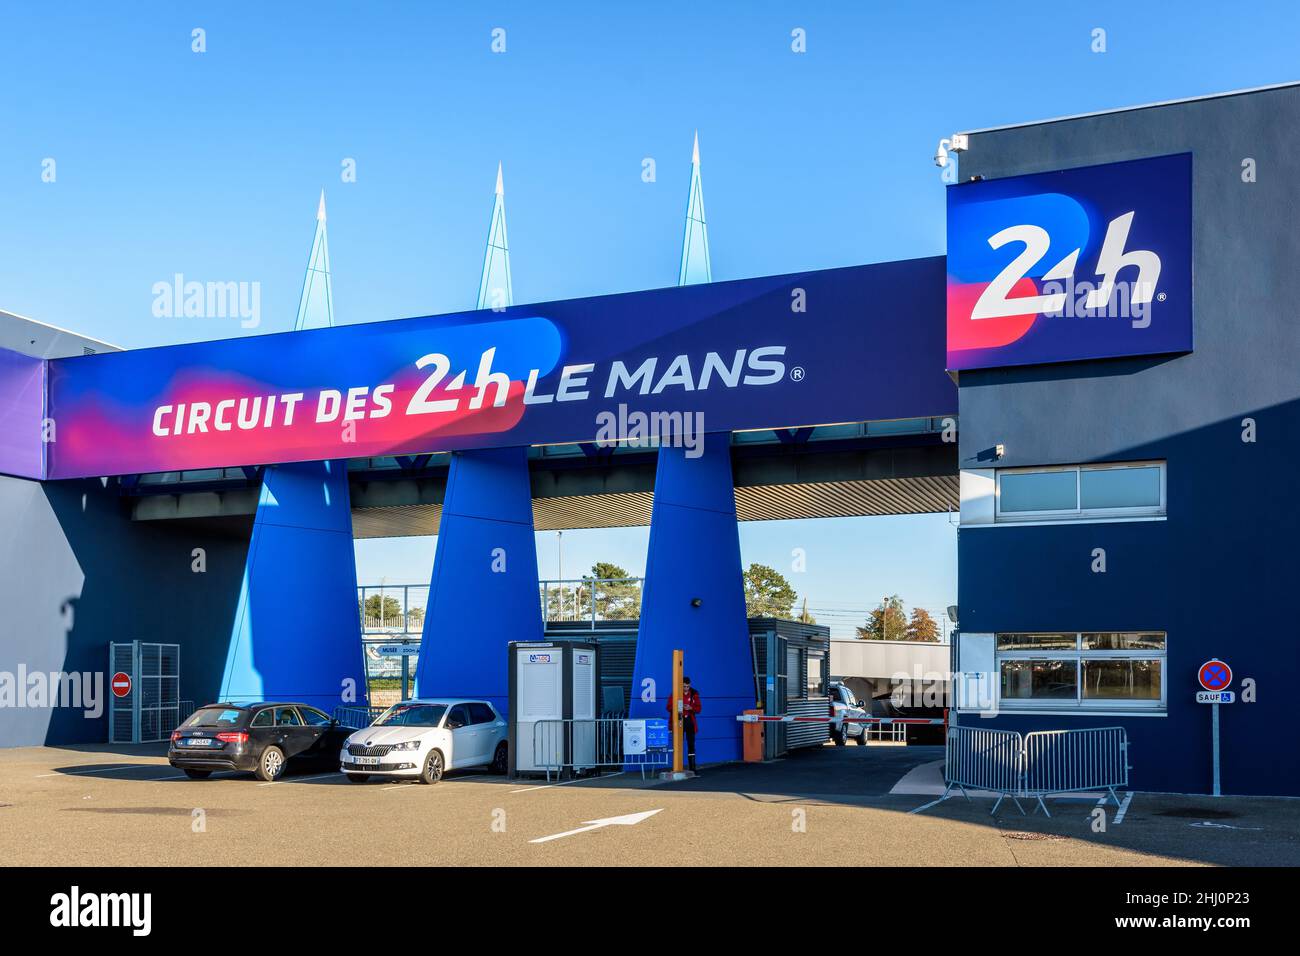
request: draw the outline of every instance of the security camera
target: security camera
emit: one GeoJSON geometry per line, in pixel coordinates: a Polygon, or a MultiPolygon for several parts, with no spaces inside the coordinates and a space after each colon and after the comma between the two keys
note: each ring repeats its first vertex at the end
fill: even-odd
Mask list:
{"type": "Polygon", "coordinates": [[[935,165],[942,168],[947,165],[950,151],[955,153],[968,150],[968,135],[955,133],[949,138],[940,139],[934,158],[935,165]]]}

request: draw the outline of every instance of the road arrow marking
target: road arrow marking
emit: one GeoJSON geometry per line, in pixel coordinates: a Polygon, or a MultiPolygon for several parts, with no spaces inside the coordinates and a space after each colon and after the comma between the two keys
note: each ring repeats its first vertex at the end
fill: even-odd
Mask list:
{"type": "Polygon", "coordinates": [[[542,843],[594,830],[613,825],[630,826],[637,824],[660,812],[662,808],[648,811],[590,821],[583,821],[585,825],[575,829],[531,840],[530,843],[542,843]]]}

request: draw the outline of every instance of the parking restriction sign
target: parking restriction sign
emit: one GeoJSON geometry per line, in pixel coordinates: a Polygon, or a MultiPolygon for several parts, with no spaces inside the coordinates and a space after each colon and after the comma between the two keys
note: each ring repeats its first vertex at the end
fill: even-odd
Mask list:
{"type": "Polygon", "coordinates": [[[1227,663],[1217,659],[1212,659],[1202,664],[1198,672],[1198,679],[1201,687],[1208,691],[1223,691],[1232,683],[1233,675],[1231,668],[1227,663]]]}

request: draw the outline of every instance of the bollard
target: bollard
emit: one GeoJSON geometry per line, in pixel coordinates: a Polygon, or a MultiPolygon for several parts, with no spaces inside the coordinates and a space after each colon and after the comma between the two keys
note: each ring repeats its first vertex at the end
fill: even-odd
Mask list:
{"type": "MultiPolygon", "coordinates": [[[[758,722],[744,724],[742,729],[743,739],[743,761],[748,762],[762,762],[764,755],[764,725],[758,722]]],[[[764,712],[760,709],[752,709],[742,712],[746,715],[761,716],[764,712]]]]}

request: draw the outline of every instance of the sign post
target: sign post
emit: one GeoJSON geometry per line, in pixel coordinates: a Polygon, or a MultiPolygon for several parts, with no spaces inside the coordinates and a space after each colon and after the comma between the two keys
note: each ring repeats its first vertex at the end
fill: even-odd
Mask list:
{"type": "Polygon", "coordinates": [[[1197,702],[1211,705],[1213,795],[1221,797],[1220,759],[1220,724],[1219,705],[1234,703],[1235,694],[1225,689],[1231,684],[1233,677],[1232,669],[1227,663],[1213,657],[1198,669],[1198,681],[1203,690],[1196,693],[1197,702]]]}

